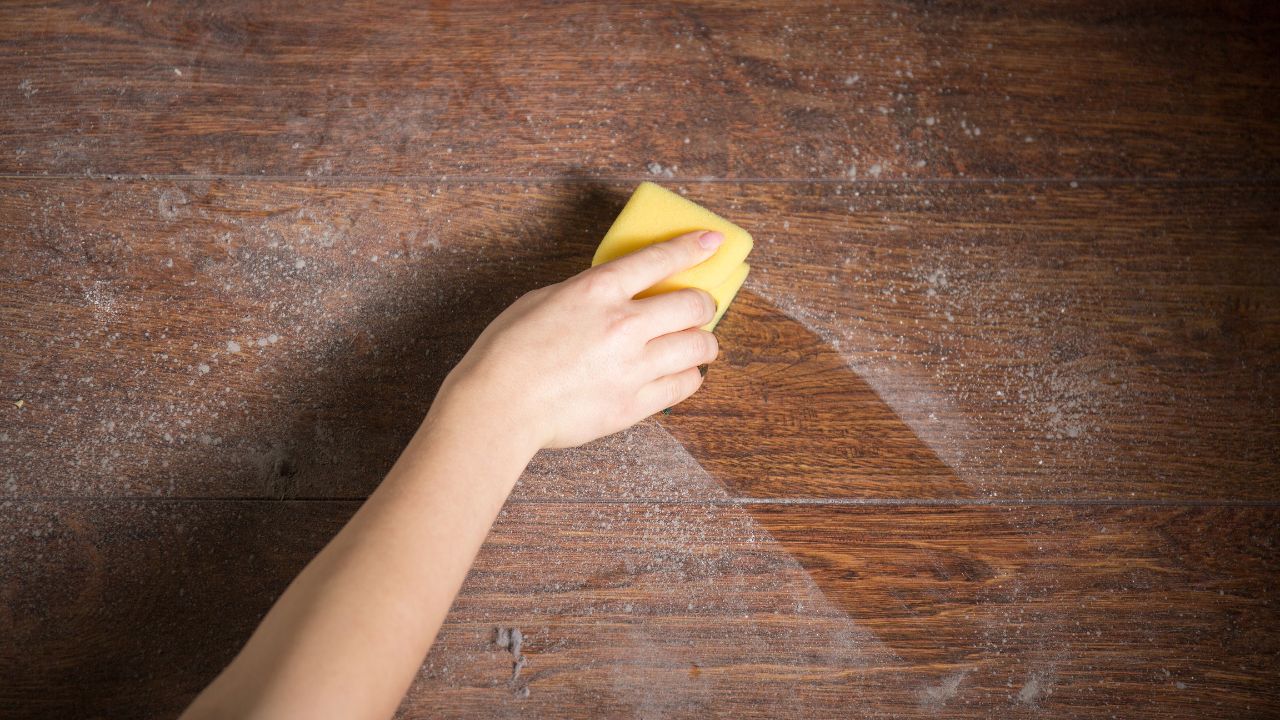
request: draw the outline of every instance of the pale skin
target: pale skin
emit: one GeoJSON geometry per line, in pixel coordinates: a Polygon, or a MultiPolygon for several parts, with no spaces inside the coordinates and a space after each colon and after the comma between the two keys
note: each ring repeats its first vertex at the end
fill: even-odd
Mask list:
{"type": "Polygon", "coordinates": [[[444,382],[422,424],[385,479],[355,515],[285,590],[236,658],[194,701],[182,718],[391,718],[425,657],[485,537],[521,472],[539,449],[575,446],[623,429],[694,394],[703,382],[698,366],[713,362],[719,349],[714,335],[698,328],[712,319],[716,305],[707,293],[692,288],[638,300],[633,296],[661,280],[709,258],[724,238],[717,232],[695,232],[642,250],[524,295],[490,324],[444,382]]]}

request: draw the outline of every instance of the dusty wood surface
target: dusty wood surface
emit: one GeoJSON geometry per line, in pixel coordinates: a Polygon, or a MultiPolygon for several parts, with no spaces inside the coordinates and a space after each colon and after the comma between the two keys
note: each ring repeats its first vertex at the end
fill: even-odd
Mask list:
{"type": "MultiPolygon", "coordinates": [[[[1276,712],[1276,638],[1274,508],[1030,507],[860,508],[768,505],[533,502],[511,504],[494,530],[435,648],[403,706],[404,717],[593,716],[603,715],[811,717],[1000,716],[1215,716],[1228,706],[1259,717],[1276,712]],[[493,644],[496,627],[521,628],[527,665],[513,682],[511,655],[493,644]]],[[[0,510],[9,534],[0,556],[7,582],[0,625],[9,641],[0,650],[0,709],[13,716],[150,717],[174,713],[234,651],[275,595],[356,507],[353,502],[64,501],[7,503],[0,510]]]]}
{"type": "Polygon", "coordinates": [[[1139,0],[1077,2],[864,2],[562,3],[521,7],[495,0],[461,3],[400,1],[356,6],[345,3],[8,3],[0,64],[0,170],[20,172],[341,175],[559,176],[567,174],[699,177],[935,178],[940,177],[1276,177],[1280,142],[1273,121],[1280,111],[1274,80],[1280,68],[1280,14],[1273,3],[1139,0]]]}
{"type": "Polygon", "coordinates": [[[173,717],[230,657],[277,594],[376,485],[452,363],[491,317],[521,292],[578,271],[638,178],[658,179],[734,219],[755,233],[754,275],[718,330],[724,352],[700,395],[671,413],[584,448],[541,454],[525,473],[402,709],[402,717],[1268,717],[1280,714],[1280,620],[1275,602],[1280,536],[1280,91],[1280,18],[1269,2],[1020,3],[425,3],[8,3],[0,17],[0,378],[7,402],[0,427],[0,717],[173,717]],[[517,678],[494,633],[521,628],[527,664],[517,678]]]}
{"type": "MultiPolygon", "coordinates": [[[[756,270],[719,331],[725,350],[703,394],[661,421],[734,497],[1275,499],[1280,488],[1280,284],[1280,210],[1273,185],[1008,184],[952,187],[703,183],[684,186],[690,196],[724,212],[757,232],[756,270]]],[[[0,230],[16,240],[0,251],[10,338],[0,380],[23,405],[5,432],[25,451],[10,460],[15,496],[110,495],[360,497],[373,487],[423,413],[441,377],[488,320],[523,290],[555,281],[581,269],[632,185],[588,183],[302,184],[237,181],[181,182],[10,179],[1,182],[0,230]]],[[[684,483],[626,477],[600,482],[619,443],[543,457],[523,491],[538,497],[678,497],[684,483]]]]}

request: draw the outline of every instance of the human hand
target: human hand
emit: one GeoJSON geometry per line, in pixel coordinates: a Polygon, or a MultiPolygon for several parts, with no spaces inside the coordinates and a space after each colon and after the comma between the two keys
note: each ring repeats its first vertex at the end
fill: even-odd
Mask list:
{"type": "Polygon", "coordinates": [[[509,307],[488,326],[444,382],[431,413],[460,414],[490,426],[497,423],[507,437],[527,443],[530,450],[575,446],[624,429],[652,414],[683,401],[701,386],[703,376],[697,366],[713,361],[719,351],[715,335],[699,328],[714,317],[716,303],[706,291],[690,288],[637,300],[633,297],[661,280],[710,258],[724,239],[719,232],[699,231],[660,243],[585,271],[562,282],[527,293],[509,307]]]}

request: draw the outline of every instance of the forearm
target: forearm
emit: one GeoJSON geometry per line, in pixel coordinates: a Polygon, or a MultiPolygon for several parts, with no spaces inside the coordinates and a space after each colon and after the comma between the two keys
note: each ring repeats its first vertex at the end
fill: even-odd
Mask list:
{"type": "Polygon", "coordinates": [[[238,716],[380,718],[390,717],[420,665],[496,515],[535,448],[521,439],[519,429],[504,427],[500,413],[453,406],[442,397],[380,487],[327,547],[316,557],[282,595],[239,656],[190,709],[189,717],[214,716],[230,711],[238,716]]]}
{"type": "Polygon", "coordinates": [[[714,360],[718,348],[714,336],[700,328],[715,319],[716,301],[704,290],[684,289],[636,300],[636,296],[660,281],[710,258],[724,237],[714,232],[693,232],[610,261],[558,284],[527,293],[492,322],[449,375],[423,425],[383,483],[347,525],[286,590],[240,654],[189,709],[186,717],[383,718],[391,716],[430,646],[485,536],[520,473],[537,449],[575,446],[623,429],[695,393],[703,379],[696,366],[714,360]]]}

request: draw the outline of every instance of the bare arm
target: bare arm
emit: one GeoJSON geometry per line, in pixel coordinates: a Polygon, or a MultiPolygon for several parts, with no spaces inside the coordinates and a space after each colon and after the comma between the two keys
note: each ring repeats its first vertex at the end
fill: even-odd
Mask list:
{"type": "Polygon", "coordinates": [[[526,464],[540,448],[574,446],[622,429],[693,394],[702,382],[697,367],[716,358],[715,337],[697,328],[712,318],[715,303],[701,290],[684,290],[640,300],[631,297],[662,279],[710,257],[722,239],[717,233],[695,233],[642,250],[522,297],[492,323],[447,378],[421,427],[383,482],[351,520],[289,586],[233,662],[194,702],[183,716],[191,720],[227,717],[390,718],[430,647],[492,523],[526,464]]]}

